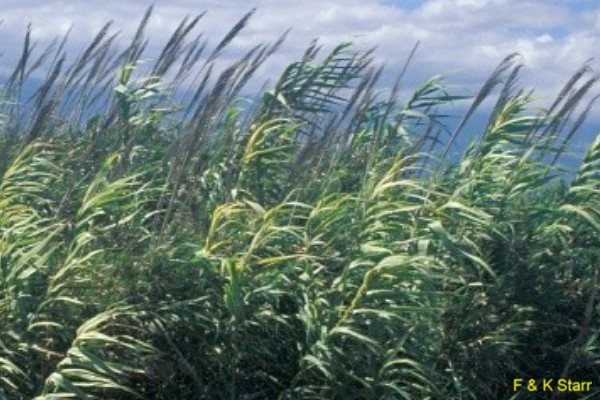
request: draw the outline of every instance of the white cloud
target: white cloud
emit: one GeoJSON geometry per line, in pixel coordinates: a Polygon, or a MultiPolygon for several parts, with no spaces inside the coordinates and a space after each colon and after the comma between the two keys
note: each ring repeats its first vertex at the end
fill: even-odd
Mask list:
{"type": "MultiPolygon", "coordinates": [[[[330,46],[347,39],[353,39],[365,46],[378,45],[378,58],[387,63],[390,73],[397,73],[415,42],[421,40],[421,47],[409,74],[412,85],[439,73],[460,70],[450,78],[473,92],[503,57],[515,51],[522,53],[527,75],[522,81],[535,84],[543,94],[555,93],[571,73],[600,48],[600,13],[593,2],[585,2],[585,9],[578,9],[574,2],[531,0],[429,0],[416,7],[402,9],[403,1],[363,0],[257,0],[252,4],[239,0],[220,1],[214,0],[202,2],[201,7],[195,0],[156,0],[155,12],[148,29],[155,50],[163,45],[172,31],[183,17],[209,11],[199,25],[214,45],[242,15],[255,5],[258,9],[246,29],[232,45],[229,55],[248,49],[258,43],[272,41],[291,26],[292,31],[282,49],[263,69],[263,73],[274,77],[288,62],[296,60],[314,37],[320,37],[322,42],[330,46]]],[[[0,62],[4,67],[15,65],[27,22],[32,21],[34,38],[44,41],[63,34],[73,24],[72,46],[83,45],[109,20],[114,20],[115,31],[120,30],[125,38],[133,33],[146,7],[154,1],[148,0],[128,1],[116,0],[66,1],[2,0],[0,33],[4,38],[1,51],[5,53],[0,62]]]]}

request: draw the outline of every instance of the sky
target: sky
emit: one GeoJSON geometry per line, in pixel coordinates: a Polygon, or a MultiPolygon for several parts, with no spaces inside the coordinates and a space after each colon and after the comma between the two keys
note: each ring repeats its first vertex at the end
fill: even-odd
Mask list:
{"type": "MultiPolygon", "coordinates": [[[[521,80],[527,87],[533,86],[541,97],[556,93],[573,72],[600,49],[600,2],[593,0],[566,1],[512,0],[259,0],[252,1],[236,0],[88,0],[84,1],[36,0],[0,0],[0,53],[0,72],[9,70],[16,64],[27,24],[31,22],[33,38],[45,44],[73,28],[69,45],[73,52],[88,42],[104,23],[113,20],[114,31],[120,30],[124,45],[133,33],[146,8],[154,3],[155,10],[148,28],[152,46],[157,52],[183,17],[208,11],[199,26],[215,45],[235,22],[253,8],[258,8],[247,27],[232,44],[229,54],[232,58],[258,43],[271,42],[288,29],[292,29],[282,48],[270,59],[261,72],[265,77],[278,75],[288,63],[297,60],[314,37],[330,48],[344,40],[353,40],[358,48],[376,46],[377,62],[385,63],[388,76],[398,73],[415,43],[421,44],[408,72],[409,88],[438,74],[443,74],[467,93],[474,93],[499,62],[510,53],[518,51],[525,66],[521,80]]],[[[591,60],[590,65],[595,68],[598,64],[591,60]]]]}

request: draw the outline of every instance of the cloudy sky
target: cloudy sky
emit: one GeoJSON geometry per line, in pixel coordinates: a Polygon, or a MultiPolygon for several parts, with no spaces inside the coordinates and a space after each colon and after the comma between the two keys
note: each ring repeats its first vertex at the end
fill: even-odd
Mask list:
{"type": "Polygon", "coordinates": [[[84,1],[32,0],[0,0],[1,68],[14,67],[28,22],[32,23],[34,38],[43,42],[62,35],[73,25],[71,46],[75,48],[90,39],[106,21],[112,20],[124,39],[131,35],[144,11],[150,4],[155,3],[155,11],[148,30],[155,48],[164,44],[168,36],[184,16],[208,11],[199,28],[208,34],[214,45],[239,18],[255,6],[257,10],[246,29],[233,44],[231,52],[247,49],[259,42],[271,42],[286,30],[292,28],[290,36],[280,51],[264,68],[264,75],[276,74],[289,62],[297,59],[313,38],[319,37],[322,44],[333,45],[350,38],[362,46],[378,45],[377,54],[380,61],[386,63],[389,74],[399,70],[415,42],[420,41],[421,45],[409,74],[410,80],[413,84],[440,73],[448,74],[449,80],[472,92],[508,53],[521,52],[526,67],[522,81],[537,88],[538,93],[548,95],[555,93],[573,71],[595,55],[600,46],[600,3],[594,0],[553,0],[426,0],[257,0],[253,1],[233,0],[88,0],[84,1]]]}

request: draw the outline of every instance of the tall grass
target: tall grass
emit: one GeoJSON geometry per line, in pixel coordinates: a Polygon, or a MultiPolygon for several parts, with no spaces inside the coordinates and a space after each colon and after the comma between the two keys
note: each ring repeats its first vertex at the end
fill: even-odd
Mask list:
{"type": "Polygon", "coordinates": [[[0,148],[0,399],[112,398],[125,399],[527,399],[540,394],[513,390],[513,379],[564,378],[594,382],[590,392],[568,393],[569,399],[600,397],[598,266],[600,262],[600,137],[591,144],[574,178],[566,180],[557,163],[590,112],[595,78],[586,67],[576,72],[547,110],[540,109],[516,82],[521,67],[516,56],[507,56],[484,84],[456,128],[447,125],[443,118],[451,102],[468,100],[452,92],[440,76],[429,80],[402,101],[398,97],[405,70],[385,100],[375,91],[382,70],[374,65],[372,51],[357,51],[347,42],[325,54],[315,42],[302,59],[286,68],[272,90],[259,94],[250,112],[241,108],[238,97],[259,66],[281,45],[283,38],[254,48],[216,75],[216,62],[253,13],[246,14],[212,50],[195,31],[203,15],[181,21],[153,65],[140,65],[147,43],[145,32],[149,9],[129,45],[121,51],[107,24],[76,60],[67,59],[63,40],[36,54],[28,31],[14,73],[5,81],[0,148]],[[456,161],[445,157],[478,108],[495,95],[488,122],[456,161]],[[24,96],[24,89],[35,70],[47,75],[31,97],[24,96]]]}

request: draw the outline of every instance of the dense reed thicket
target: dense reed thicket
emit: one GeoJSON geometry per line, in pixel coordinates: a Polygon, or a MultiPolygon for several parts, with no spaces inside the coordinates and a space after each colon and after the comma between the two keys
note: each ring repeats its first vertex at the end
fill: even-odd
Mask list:
{"type": "Polygon", "coordinates": [[[64,40],[36,53],[27,33],[21,58],[3,86],[0,175],[0,399],[537,399],[542,394],[513,389],[513,379],[565,378],[594,383],[588,392],[548,395],[557,398],[599,398],[600,372],[598,270],[600,263],[600,137],[591,143],[574,179],[565,179],[558,162],[591,109],[590,95],[597,78],[585,67],[575,73],[547,110],[539,109],[518,85],[519,57],[507,56],[487,80],[455,128],[444,117],[450,103],[465,99],[453,94],[440,76],[426,82],[406,99],[398,99],[405,70],[385,97],[375,89],[382,70],[374,65],[372,54],[343,43],[326,54],[314,43],[301,60],[288,66],[272,89],[254,99],[250,111],[240,105],[239,95],[256,70],[282,44],[259,45],[215,75],[222,52],[244,26],[249,13],[212,50],[195,31],[201,16],[180,23],[155,63],[138,64],[147,44],[144,33],[149,10],[130,44],[120,52],[107,24],[77,59],[66,59],[64,40]],[[447,157],[455,141],[469,129],[468,120],[486,99],[495,101],[487,124],[456,160],[447,157]],[[32,94],[27,86],[43,73],[44,78],[32,94]]]}

